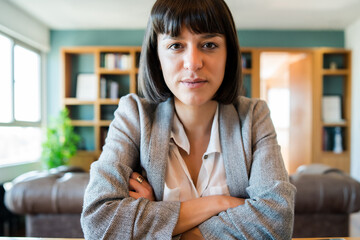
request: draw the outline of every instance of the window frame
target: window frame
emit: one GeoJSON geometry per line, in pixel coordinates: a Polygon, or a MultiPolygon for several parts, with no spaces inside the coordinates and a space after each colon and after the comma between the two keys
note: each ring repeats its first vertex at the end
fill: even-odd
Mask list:
{"type": "MultiPolygon", "coordinates": [[[[46,78],[45,80],[46,72],[46,51],[40,49],[32,46],[11,36],[0,30],[0,34],[5,37],[12,41],[11,53],[12,59],[11,68],[11,83],[12,99],[11,97],[12,105],[12,121],[8,123],[0,122],[0,127],[35,127],[39,128],[43,136],[47,120],[46,107],[46,78]],[[16,45],[26,48],[39,54],[40,59],[39,80],[40,116],[40,121],[35,122],[21,121],[17,121],[15,118],[15,106],[14,102],[15,98],[14,91],[14,51],[16,45]]],[[[28,161],[11,163],[5,164],[0,164],[0,182],[10,181],[21,174],[29,171],[40,170],[41,166],[40,158],[35,160],[33,159],[28,161]]]]}
{"type": "Polygon", "coordinates": [[[13,126],[20,127],[38,127],[43,129],[44,125],[45,113],[45,106],[44,102],[45,98],[45,88],[44,75],[45,77],[44,71],[45,67],[44,66],[45,57],[44,53],[40,50],[29,45],[1,31],[0,30],[0,34],[7,38],[11,40],[12,44],[11,49],[11,86],[12,96],[11,100],[12,104],[12,121],[8,123],[0,122],[0,127],[9,127],[13,126]],[[39,90],[38,88],[40,94],[39,99],[40,105],[39,103],[40,111],[40,120],[36,122],[24,121],[17,121],[15,118],[15,91],[14,87],[15,83],[14,74],[14,63],[15,47],[16,45],[25,48],[38,54],[40,59],[39,80],[39,90]]]}

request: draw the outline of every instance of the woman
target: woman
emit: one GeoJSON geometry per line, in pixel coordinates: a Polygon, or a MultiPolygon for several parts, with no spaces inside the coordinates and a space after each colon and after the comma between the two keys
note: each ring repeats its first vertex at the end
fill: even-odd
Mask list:
{"type": "Polygon", "coordinates": [[[99,160],[91,165],[89,185],[86,190],[81,221],[86,239],[174,239],[290,239],[292,232],[295,188],[289,183],[267,106],[263,101],[237,96],[241,79],[240,52],[234,23],[230,11],[223,0],[157,0],[153,7],[142,49],[139,81],[145,99],[132,94],[121,99],[114,120],[111,124],[104,148],[99,160]]]}

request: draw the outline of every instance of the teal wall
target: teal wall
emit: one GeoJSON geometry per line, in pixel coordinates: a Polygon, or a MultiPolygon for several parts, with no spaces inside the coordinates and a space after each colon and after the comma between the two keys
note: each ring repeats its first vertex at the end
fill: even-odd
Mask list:
{"type": "Polygon", "coordinates": [[[246,47],[313,47],[344,47],[345,45],[344,31],[314,31],[274,30],[239,30],[238,35],[241,46],[246,47]]]}
{"type": "MultiPolygon", "coordinates": [[[[60,51],[61,47],[72,46],[140,46],[142,42],[145,30],[83,30],[79,31],[75,30],[68,30],[64,31],[52,30],[50,33],[50,45],[51,49],[47,57],[47,110],[48,116],[56,115],[60,109],[61,105],[61,70],[60,51]]],[[[280,30],[276,31],[268,30],[239,30],[238,33],[240,44],[243,47],[322,47],[344,47],[344,31],[300,31],[280,30]]]]}

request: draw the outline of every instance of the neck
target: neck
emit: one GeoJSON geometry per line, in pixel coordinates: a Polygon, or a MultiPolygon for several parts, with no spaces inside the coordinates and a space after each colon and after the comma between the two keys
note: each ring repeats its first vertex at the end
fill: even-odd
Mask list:
{"type": "Polygon", "coordinates": [[[201,106],[191,106],[183,104],[182,102],[175,98],[175,107],[176,113],[179,119],[183,125],[186,133],[189,139],[189,140],[201,138],[205,136],[209,136],[211,132],[211,128],[214,116],[216,111],[217,105],[217,101],[211,101],[201,106]]]}

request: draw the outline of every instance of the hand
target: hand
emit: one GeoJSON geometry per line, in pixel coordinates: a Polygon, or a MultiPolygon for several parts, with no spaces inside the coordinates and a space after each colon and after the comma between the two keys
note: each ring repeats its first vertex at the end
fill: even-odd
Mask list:
{"type": "Polygon", "coordinates": [[[141,183],[136,180],[140,175],[141,178],[141,175],[139,173],[135,172],[133,172],[130,177],[129,184],[129,193],[130,197],[137,199],[141,197],[145,198],[151,201],[155,201],[153,190],[150,184],[144,179],[141,183]]]}
{"type": "Polygon", "coordinates": [[[181,240],[188,240],[186,239],[193,240],[203,240],[204,238],[201,233],[199,229],[199,228],[196,227],[192,229],[183,233],[181,237],[181,240]]]}

